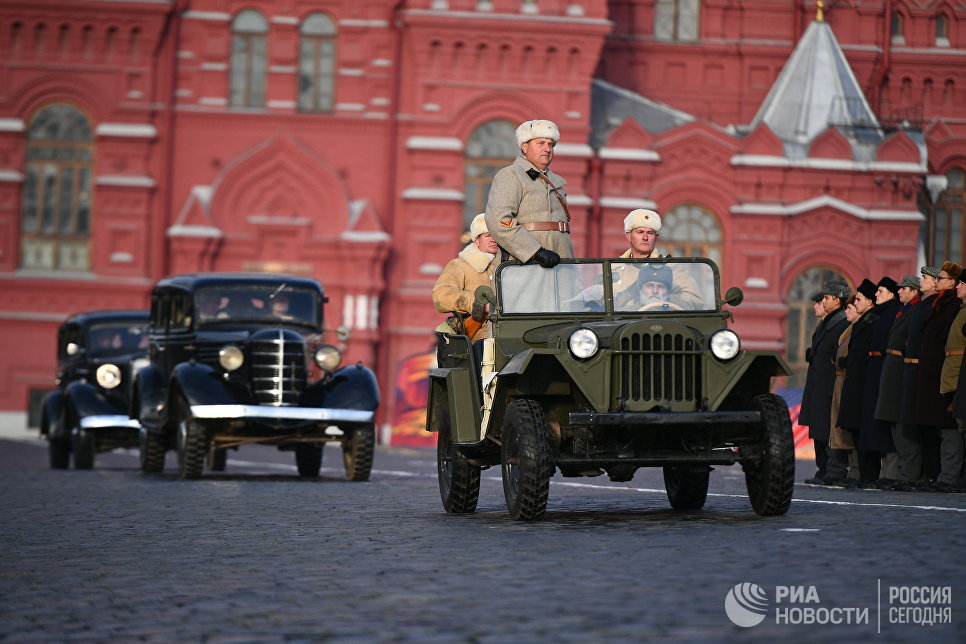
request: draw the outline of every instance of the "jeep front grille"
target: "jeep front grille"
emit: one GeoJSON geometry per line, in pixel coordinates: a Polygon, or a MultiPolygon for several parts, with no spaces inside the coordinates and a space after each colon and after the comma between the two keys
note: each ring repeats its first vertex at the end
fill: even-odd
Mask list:
{"type": "Polygon", "coordinates": [[[302,341],[296,340],[279,330],[275,337],[267,338],[264,333],[251,342],[251,368],[253,393],[258,404],[279,406],[296,405],[306,383],[306,358],[305,347],[302,341]]]}
{"type": "Polygon", "coordinates": [[[616,373],[616,394],[624,401],[663,403],[698,401],[702,398],[701,385],[701,353],[694,339],[678,333],[641,333],[631,332],[620,338],[620,349],[615,357],[616,373]]]}

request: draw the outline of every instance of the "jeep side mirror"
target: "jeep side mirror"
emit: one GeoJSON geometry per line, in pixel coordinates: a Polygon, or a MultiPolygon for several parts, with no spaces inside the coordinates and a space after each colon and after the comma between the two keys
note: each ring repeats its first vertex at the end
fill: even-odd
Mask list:
{"type": "Polygon", "coordinates": [[[724,301],[723,299],[722,304],[727,304],[733,306],[739,306],[743,300],[743,293],[741,289],[733,286],[726,291],[724,301]]]}

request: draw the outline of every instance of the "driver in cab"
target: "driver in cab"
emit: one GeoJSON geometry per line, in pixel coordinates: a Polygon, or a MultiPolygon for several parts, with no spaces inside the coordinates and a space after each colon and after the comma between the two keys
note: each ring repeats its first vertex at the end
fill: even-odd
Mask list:
{"type": "MultiPolygon", "coordinates": [[[[614,280],[613,289],[616,308],[623,308],[621,301],[629,302],[636,299],[641,301],[641,307],[647,306],[649,311],[655,308],[654,302],[662,301],[671,304],[664,309],[680,309],[693,310],[701,307],[702,301],[696,281],[690,274],[686,265],[645,265],[649,267],[663,268],[668,276],[667,280],[642,280],[641,265],[631,264],[614,264],[614,280]],[[662,288],[666,288],[663,300],[654,299],[662,288]]],[[[630,246],[620,257],[625,258],[647,258],[662,259],[670,256],[660,254],[655,247],[663,222],[657,212],[647,209],[634,209],[624,219],[625,236],[630,246]]]]}

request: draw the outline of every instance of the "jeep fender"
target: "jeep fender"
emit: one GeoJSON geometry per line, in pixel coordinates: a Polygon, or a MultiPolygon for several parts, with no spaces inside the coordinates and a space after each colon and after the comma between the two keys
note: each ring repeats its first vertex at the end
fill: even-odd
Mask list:
{"type": "Polygon", "coordinates": [[[345,366],[332,373],[330,377],[311,383],[304,391],[300,401],[301,405],[307,407],[375,411],[380,403],[380,393],[374,373],[368,368],[360,364],[345,366]]]}
{"type": "Polygon", "coordinates": [[[62,390],[54,390],[44,397],[42,409],[42,418],[40,431],[41,435],[46,435],[49,440],[64,440],[69,438],[69,430],[65,428],[65,398],[62,390]]]}
{"type": "Polygon", "coordinates": [[[161,423],[160,414],[165,402],[165,380],[160,370],[152,364],[143,368],[138,372],[132,406],[132,413],[137,416],[143,428],[153,431],[159,430],[161,423]]]}
{"type": "Polygon", "coordinates": [[[744,408],[749,402],[752,395],[770,391],[771,377],[790,375],[790,371],[785,361],[777,354],[772,352],[747,350],[743,352],[733,365],[727,363],[730,367],[727,385],[720,389],[720,395],[715,399],[709,401],[709,409],[725,408],[730,409],[744,408]]]}

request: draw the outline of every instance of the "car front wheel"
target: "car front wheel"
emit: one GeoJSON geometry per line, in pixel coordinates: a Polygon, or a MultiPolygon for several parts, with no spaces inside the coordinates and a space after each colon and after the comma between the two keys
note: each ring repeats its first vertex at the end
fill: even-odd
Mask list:
{"type": "Polygon", "coordinates": [[[94,464],[96,447],[95,446],[95,437],[92,432],[78,428],[72,435],[72,447],[74,464],[74,468],[80,470],[88,470],[93,468],[94,464]]]}
{"type": "Polygon", "coordinates": [[[374,426],[370,424],[358,427],[353,431],[351,437],[342,441],[343,457],[343,462],[347,480],[354,481],[367,481],[370,476],[373,461],[375,437],[374,426]]]}
{"type": "Polygon", "coordinates": [[[185,416],[179,424],[177,430],[177,449],[180,479],[197,479],[201,476],[207,451],[206,433],[204,427],[186,411],[185,416]]]}
{"type": "Polygon", "coordinates": [[[51,439],[48,442],[48,451],[50,467],[53,469],[68,469],[70,458],[70,443],[67,441],[51,439]]]}
{"type": "Polygon", "coordinates": [[[794,440],[787,405],[782,397],[772,394],[762,394],[753,399],[753,409],[759,410],[761,414],[760,461],[744,464],[747,489],[752,507],[757,514],[764,516],[771,516],[785,514],[790,506],[794,483],[794,440]]]}
{"type": "Polygon", "coordinates": [[[295,454],[297,469],[300,477],[307,478],[318,477],[323,457],[323,444],[301,444],[296,447],[295,454]]]}
{"type": "Polygon", "coordinates": [[[164,466],[166,449],[163,438],[160,434],[150,432],[145,428],[139,428],[139,459],[142,472],[147,473],[159,473],[163,471],[164,466]]]}
{"type": "Polygon", "coordinates": [[[502,429],[502,439],[501,456],[504,493],[509,514],[514,520],[536,520],[544,515],[549,497],[549,482],[555,468],[547,429],[542,408],[536,401],[525,399],[512,401],[507,407],[502,429]]]}

